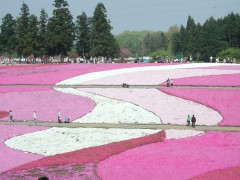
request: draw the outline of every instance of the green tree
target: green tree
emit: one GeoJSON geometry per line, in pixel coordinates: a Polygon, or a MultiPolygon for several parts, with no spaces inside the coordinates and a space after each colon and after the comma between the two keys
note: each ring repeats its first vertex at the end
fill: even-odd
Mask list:
{"type": "Polygon", "coordinates": [[[17,20],[17,40],[18,42],[17,47],[17,51],[20,56],[27,57],[25,56],[29,55],[28,46],[29,46],[28,42],[28,38],[29,28],[28,30],[29,24],[29,18],[30,14],[29,13],[29,9],[27,4],[23,2],[21,9],[20,17],[17,20]]]}
{"type": "Polygon", "coordinates": [[[228,46],[231,48],[233,48],[240,47],[240,16],[237,14],[232,13],[230,14],[224,18],[223,23],[224,21],[224,27],[225,31],[226,41],[228,42],[228,46]]]}
{"type": "Polygon", "coordinates": [[[97,57],[101,56],[109,58],[109,57],[113,57],[116,53],[114,52],[117,51],[119,52],[119,48],[113,48],[113,46],[117,46],[117,44],[115,39],[111,33],[112,26],[111,28],[110,23],[110,22],[107,18],[107,12],[105,7],[103,3],[100,3],[96,6],[92,20],[92,30],[91,34],[92,40],[92,46],[91,51],[92,55],[97,57]]]}
{"type": "Polygon", "coordinates": [[[196,25],[193,18],[190,16],[189,15],[186,28],[185,41],[186,44],[185,49],[185,53],[187,56],[194,55],[196,52],[196,37],[197,33],[196,29],[196,25]]]}
{"type": "Polygon", "coordinates": [[[12,58],[12,54],[14,53],[17,41],[15,33],[16,33],[16,22],[13,18],[11,14],[6,14],[4,18],[2,18],[1,33],[1,43],[2,51],[7,53],[10,60],[12,58]]]}
{"type": "Polygon", "coordinates": [[[179,27],[176,25],[172,26],[171,26],[168,31],[167,33],[166,31],[166,35],[167,43],[168,51],[173,52],[171,53],[175,53],[174,51],[176,50],[174,48],[175,44],[173,44],[177,41],[176,38],[176,34],[179,33],[179,27]]]}
{"type": "Polygon", "coordinates": [[[200,46],[201,46],[199,50],[201,55],[201,59],[206,60],[204,61],[209,61],[209,57],[214,56],[212,57],[216,57],[217,53],[227,48],[227,43],[223,38],[223,34],[221,34],[221,28],[219,28],[217,21],[212,17],[210,17],[203,25],[201,32],[200,36],[199,34],[199,39],[202,39],[202,42],[200,42],[200,46]]]}
{"type": "Polygon", "coordinates": [[[47,28],[48,16],[44,9],[42,9],[40,13],[39,24],[39,30],[38,43],[39,55],[43,58],[44,58],[43,55],[44,57],[47,53],[47,28]]]}
{"type": "Polygon", "coordinates": [[[239,64],[240,62],[240,49],[229,48],[229,49],[224,50],[218,53],[218,55],[220,58],[221,59],[228,58],[233,59],[235,58],[239,64]]]}
{"type": "Polygon", "coordinates": [[[158,31],[160,32],[152,32],[147,34],[144,38],[143,43],[145,48],[147,52],[153,52],[159,49],[163,49],[166,50],[166,38],[164,34],[165,33],[158,31]]]}
{"type": "Polygon", "coordinates": [[[36,16],[35,15],[31,15],[29,18],[29,25],[28,30],[29,28],[28,37],[28,43],[27,52],[30,54],[34,55],[34,59],[38,54],[39,56],[38,41],[38,20],[36,16]]]}
{"type": "Polygon", "coordinates": [[[70,51],[71,47],[73,47],[74,35],[74,27],[73,18],[68,8],[68,4],[67,1],[63,0],[55,0],[53,6],[54,4],[55,9],[53,11],[53,17],[50,18],[47,25],[47,39],[46,37],[48,44],[48,54],[51,55],[60,55],[61,59],[61,63],[63,61],[63,57],[67,55],[68,51],[70,51]]]}
{"type": "Polygon", "coordinates": [[[89,19],[85,13],[84,11],[82,14],[83,15],[77,16],[76,27],[76,41],[77,39],[76,45],[76,49],[78,54],[87,59],[89,59],[90,55],[91,45],[90,26],[89,21],[90,23],[89,19]]]}

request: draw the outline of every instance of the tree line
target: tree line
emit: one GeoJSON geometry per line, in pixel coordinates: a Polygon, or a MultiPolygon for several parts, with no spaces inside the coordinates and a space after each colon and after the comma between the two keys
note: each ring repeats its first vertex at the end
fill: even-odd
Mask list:
{"type": "Polygon", "coordinates": [[[209,57],[216,57],[220,56],[222,52],[230,48],[239,51],[240,45],[240,18],[239,14],[230,13],[223,18],[215,19],[212,17],[206,20],[202,26],[200,23],[196,24],[193,18],[190,15],[188,18],[186,27],[181,26],[178,32],[173,33],[171,38],[172,42],[171,47],[173,52],[183,51],[184,56],[191,57],[196,60],[200,60],[209,61],[209,57]]]}
{"type": "Polygon", "coordinates": [[[110,26],[110,22],[107,18],[107,12],[104,4],[98,2],[92,17],[87,17],[84,11],[79,17],[78,15],[75,24],[73,21],[73,17],[68,8],[69,6],[67,0],[54,0],[53,4],[54,8],[52,15],[50,18],[44,9],[41,10],[39,19],[34,15],[29,13],[29,8],[27,4],[23,2],[20,14],[15,20],[10,13],[6,14],[2,19],[0,38],[0,50],[1,54],[7,54],[10,59],[15,52],[19,57],[23,57],[25,58],[30,56],[33,58],[40,57],[44,59],[50,56],[60,56],[61,61],[66,56],[68,56],[71,49],[75,49],[77,55],[87,59],[91,57],[101,57],[110,58],[119,56],[119,46],[112,33],[111,32],[112,27],[110,26]]]}
{"type": "Polygon", "coordinates": [[[168,31],[164,33],[160,31],[155,32],[149,31],[126,31],[121,34],[116,36],[120,47],[126,47],[132,52],[134,56],[141,56],[147,54],[154,57],[177,57],[178,55],[196,60],[209,61],[210,56],[215,58],[219,56],[222,59],[227,57],[240,59],[240,18],[239,14],[230,13],[226,16],[217,20],[212,17],[206,20],[204,24],[202,25],[199,23],[196,24],[193,18],[189,16],[187,21],[186,26],[181,25],[180,27],[176,25],[170,27],[168,31]]]}

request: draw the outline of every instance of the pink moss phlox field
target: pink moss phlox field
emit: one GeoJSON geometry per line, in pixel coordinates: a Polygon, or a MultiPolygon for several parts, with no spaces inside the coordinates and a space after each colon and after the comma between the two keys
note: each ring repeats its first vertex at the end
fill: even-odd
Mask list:
{"type": "MultiPolygon", "coordinates": [[[[61,93],[54,90],[49,90],[47,91],[42,91],[22,92],[4,93],[4,95],[1,95],[1,99],[0,110],[7,111],[12,110],[14,120],[33,120],[33,112],[37,110],[37,119],[40,121],[53,121],[57,122],[57,115],[60,111],[63,121],[65,116],[68,116],[70,119],[70,121],[74,120],[84,115],[92,110],[95,106],[95,102],[88,98],[80,96],[69,94],[61,93]]],[[[8,120],[8,117],[5,117],[4,120],[8,120]]]]}
{"type": "Polygon", "coordinates": [[[215,132],[207,132],[205,135],[177,140],[166,140],[159,143],[155,143],[133,149],[111,157],[103,161],[98,164],[97,172],[101,179],[109,180],[112,179],[165,179],[189,179],[198,175],[211,171],[240,165],[240,158],[239,160],[240,152],[240,140],[239,142],[240,133],[235,133],[227,132],[229,133],[215,132]]]}
{"type": "Polygon", "coordinates": [[[193,178],[190,179],[192,180],[227,180],[225,179],[231,180],[235,180],[239,179],[240,175],[240,166],[236,167],[233,167],[222,169],[217,170],[208,172],[204,174],[197,176],[193,178]]]}
{"type": "Polygon", "coordinates": [[[0,119],[6,117],[8,117],[9,113],[10,112],[4,111],[0,111],[0,119]]]}
{"type": "Polygon", "coordinates": [[[28,163],[12,169],[10,170],[11,172],[35,168],[40,167],[57,166],[58,165],[73,164],[83,165],[81,164],[95,163],[103,160],[112,156],[128,150],[134,148],[144,145],[163,141],[163,140],[166,136],[164,131],[163,131],[158,132],[158,133],[150,135],[144,137],[136,138],[129,140],[122,141],[94,147],[88,148],[83,149],[71,152],[65,153],[47,157],[34,162],[28,163]]]}
{"type": "Polygon", "coordinates": [[[168,94],[190,100],[204,105],[214,109],[219,112],[222,116],[224,120],[218,125],[225,126],[240,126],[240,120],[239,122],[240,116],[239,110],[240,104],[240,90],[238,89],[193,89],[165,88],[160,89],[160,90],[168,94]]]}
{"type": "Polygon", "coordinates": [[[7,68],[7,66],[2,67],[0,70],[0,84],[55,84],[63,80],[80,75],[87,74],[87,73],[103,71],[116,69],[136,67],[151,66],[162,66],[166,64],[146,64],[135,63],[131,64],[121,63],[119,64],[74,64],[54,65],[56,66],[50,65],[30,65],[26,67],[20,66],[14,66],[14,68],[7,68]]]}
{"type": "Polygon", "coordinates": [[[192,77],[175,79],[174,81],[174,85],[183,85],[200,86],[240,86],[240,74],[224,74],[222,75],[218,75],[204,76],[192,77]]]}
{"type": "Polygon", "coordinates": [[[0,179],[19,179],[19,177],[24,177],[24,180],[32,180],[33,178],[37,179],[40,177],[46,176],[51,180],[67,179],[70,180],[85,179],[89,179],[94,180],[99,178],[95,172],[96,167],[96,163],[88,163],[90,164],[78,165],[64,165],[54,166],[43,168],[38,168],[20,171],[12,172],[7,172],[0,175],[0,179]]]}
{"type": "Polygon", "coordinates": [[[36,87],[3,87],[5,88],[0,88],[0,95],[3,96],[3,93],[7,93],[18,92],[25,92],[40,91],[46,91],[51,90],[51,88],[47,88],[41,87],[40,88],[36,87]]]}
{"type": "Polygon", "coordinates": [[[4,141],[15,136],[18,136],[23,134],[30,133],[43,130],[48,129],[47,127],[26,126],[3,125],[0,125],[1,133],[0,140],[1,138],[0,150],[1,148],[0,159],[1,160],[0,167],[0,173],[8,170],[17,166],[30,162],[43,158],[44,156],[33,154],[28,153],[24,153],[24,152],[12,149],[8,147],[4,144],[4,141]]]}

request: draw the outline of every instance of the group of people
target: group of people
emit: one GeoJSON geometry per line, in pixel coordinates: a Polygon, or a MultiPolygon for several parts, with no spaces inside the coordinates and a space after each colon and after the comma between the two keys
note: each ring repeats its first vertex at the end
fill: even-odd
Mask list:
{"type": "MultiPolygon", "coordinates": [[[[58,118],[57,116],[58,122],[58,123],[62,123],[61,116],[60,112],[58,112],[58,118]]],[[[69,119],[70,121],[69,117],[66,116],[65,119],[64,123],[65,121],[65,123],[69,123],[69,119]]]]}
{"type": "Polygon", "coordinates": [[[166,81],[167,83],[167,87],[170,87],[171,86],[172,88],[173,84],[173,79],[169,79],[169,77],[166,81]]]}
{"type": "MultiPolygon", "coordinates": [[[[33,123],[36,124],[37,124],[37,113],[38,112],[34,111],[33,116],[33,123]]],[[[9,112],[9,122],[14,122],[13,118],[13,114],[11,109],[9,112]]],[[[62,123],[61,116],[60,112],[59,112],[57,117],[58,121],[58,123],[62,123]]],[[[69,117],[66,116],[65,119],[64,123],[65,121],[65,123],[69,123],[70,121],[69,117]]]]}
{"type": "Polygon", "coordinates": [[[190,126],[190,123],[192,123],[192,127],[195,128],[196,119],[197,118],[193,115],[191,118],[189,114],[187,117],[187,126],[190,126]]]}

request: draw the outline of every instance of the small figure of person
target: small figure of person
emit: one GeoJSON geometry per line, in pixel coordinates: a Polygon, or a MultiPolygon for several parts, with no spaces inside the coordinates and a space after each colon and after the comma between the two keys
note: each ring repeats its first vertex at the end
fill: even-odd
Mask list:
{"type": "Polygon", "coordinates": [[[12,110],[10,110],[9,113],[9,120],[10,122],[14,122],[13,119],[12,110]]]}
{"type": "Polygon", "coordinates": [[[123,82],[122,87],[127,88],[130,86],[126,83],[124,83],[123,82]]]}
{"type": "Polygon", "coordinates": [[[58,123],[61,123],[61,115],[59,111],[58,114],[58,123]]]}
{"type": "Polygon", "coordinates": [[[195,128],[196,119],[194,115],[193,115],[191,119],[193,129],[194,128],[195,128]]]}
{"type": "Polygon", "coordinates": [[[190,125],[191,118],[189,114],[187,117],[187,126],[191,126],[190,125]]]}
{"type": "Polygon", "coordinates": [[[65,119],[65,123],[69,123],[69,119],[66,115],[65,119]]]}
{"type": "Polygon", "coordinates": [[[171,80],[169,81],[171,88],[173,85],[173,79],[169,79],[171,80]]]}
{"type": "Polygon", "coordinates": [[[167,87],[169,87],[170,83],[170,79],[169,78],[165,81],[167,82],[167,87]]]}
{"type": "Polygon", "coordinates": [[[33,116],[33,120],[34,124],[37,124],[37,116],[36,111],[34,111],[33,116]]]}

